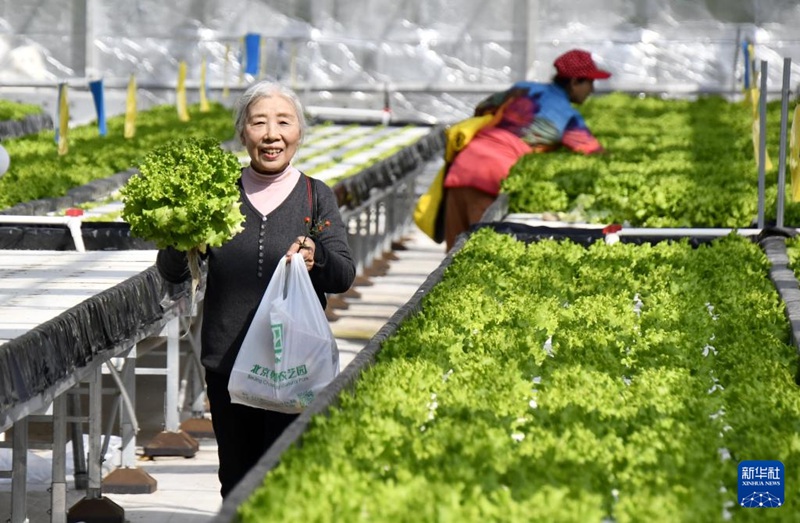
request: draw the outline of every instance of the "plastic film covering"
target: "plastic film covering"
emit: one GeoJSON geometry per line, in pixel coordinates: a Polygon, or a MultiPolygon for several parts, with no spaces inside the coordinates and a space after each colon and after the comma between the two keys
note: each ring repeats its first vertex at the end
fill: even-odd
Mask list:
{"type": "Polygon", "coordinates": [[[174,103],[178,62],[186,61],[189,102],[198,101],[201,63],[207,63],[206,81],[214,99],[227,88],[236,91],[256,79],[267,78],[286,82],[298,90],[307,105],[381,109],[388,101],[394,116],[407,121],[451,122],[470,115],[475,103],[486,95],[519,80],[547,81],[553,74],[552,59],[570,48],[581,47],[594,53],[600,66],[615,73],[610,80],[598,83],[598,90],[649,91],[672,94],[709,92],[740,94],[744,76],[743,43],[752,42],[756,59],[769,62],[768,84],[772,92],[780,91],[783,58],[792,58],[795,78],[800,70],[800,39],[796,29],[800,24],[800,6],[795,0],[559,0],[261,0],[175,0],[167,3],[160,0],[40,0],[36,2],[0,0],[0,84],[23,86],[55,85],[59,80],[84,89],[87,79],[103,78],[107,89],[107,114],[125,111],[124,89],[132,73],[145,93],[141,104],[174,103]],[[260,37],[247,56],[245,35],[249,34],[260,37]]]}
{"type": "MultiPolygon", "coordinates": [[[[338,404],[340,395],[352,389],[362,373],[372,366],[383,342],[396,333],[404,321],[422,309],[422,301],[433,288],[441,281],[448,267],[473,232],[484,227],[491,228],[499,233],[513,235],[517,240],[529,243],[546,239],[569,240],[587,247],[597,241],[603,241],[603,232],[596,230],[585,230],[569,228],[534,227],[517,223],[498,222],[478,224],[461,237],[436,269],[430,274],[407,303],[397,310],[387,322],[330,385],[317,396],[311,404],[284,432],[223,502],[221,510],[212,523],[226,523],[235,521],[237,508],[249,498],[253,491],[261,486],[267,473],[279,464],[282,454],[293,445],[299,444],[313,417],[324,414],[338,404]]],[[[800,353],[800,285],[788,265],[785,243],[785,238],[795,233],[785,229],[766,230],[762,237],[755,239],[764,250],[771,263],[770,276],[786,306],[786,314],[791,324],[795,343],[800,353]]],[[[665,236],[621,237],[620,241],[637,244],[653,243],[686,238],[694,247],[712,240],[707,237],[665,236]]]]}
{"type": "Polygon", "coordinates": [[[140,340],[157,332],[182,304],[189,287],[169,285],[161,278],[154,266],[139,274],[90,298],[20,336],[0,346],[0,410],[11,409],[56,386],[89,362],[102,361],[110,357],[115,349],[131,347],[140,340]]]}

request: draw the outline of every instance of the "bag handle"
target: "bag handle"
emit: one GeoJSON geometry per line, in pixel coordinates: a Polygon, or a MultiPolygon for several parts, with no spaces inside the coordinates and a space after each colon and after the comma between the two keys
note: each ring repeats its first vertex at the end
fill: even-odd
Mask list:
{"type": "Polygon", "coordinates": [[[310,177],[306,176],[307,191],[309,207],[311,212],[311,216],[312,224],[315,224],[317,220],[316,197],[316,188],[312,182],[310,177]]]}
{"type": "Polygon", "coordinates": [[[289,289],[289,283],[291,278],[291,274],[295,267],[301,267],[305,270],[305,263],[300,253],[296,253],[292,255],[292,260],[291,264],[288,259],[284,264],[285,272],[280,290],[282,299],[287,300],[289,289]]]}

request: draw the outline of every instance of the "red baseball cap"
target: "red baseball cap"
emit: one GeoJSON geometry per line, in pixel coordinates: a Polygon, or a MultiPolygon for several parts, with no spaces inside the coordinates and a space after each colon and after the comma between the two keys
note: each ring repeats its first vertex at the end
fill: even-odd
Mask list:
{"type": "Polygon", "coordinates": [[[575,49],[567,52],[559,56],[554,62],[558,76],[569,78],[606,79],[612,76],[610,72],[598,68],[592,58],[591,53],[583,50],[575,49]]]}

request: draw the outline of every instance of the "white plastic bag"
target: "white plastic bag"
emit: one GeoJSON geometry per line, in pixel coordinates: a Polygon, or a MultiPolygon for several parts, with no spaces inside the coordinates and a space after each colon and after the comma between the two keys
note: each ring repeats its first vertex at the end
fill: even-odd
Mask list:
{"type": "Polygon", "coordinates": [[[228,386],[232,402],[285,413],[299,413],[312,401],[316,394],[327,386],[339,372],[339,357],[336,341],[312,284],[301,253],[293,254],[291,263],[279,263],[270,281],[243,342],[234,364],[228,386]]]}

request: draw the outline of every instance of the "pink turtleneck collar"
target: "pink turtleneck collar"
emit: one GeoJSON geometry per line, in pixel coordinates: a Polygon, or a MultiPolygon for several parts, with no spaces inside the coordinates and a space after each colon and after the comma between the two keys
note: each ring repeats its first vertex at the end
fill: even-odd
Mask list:
{"type": "Polygon", "coordinates": [[[258,173],[249,165],[242,170],[242,183],[246,196],[253,206],[263,215],[267,215],[280,205],[288,196],[298,181],[302,173],[290,164],[285,170],[277,174],[269,175],[258,173]]]}

